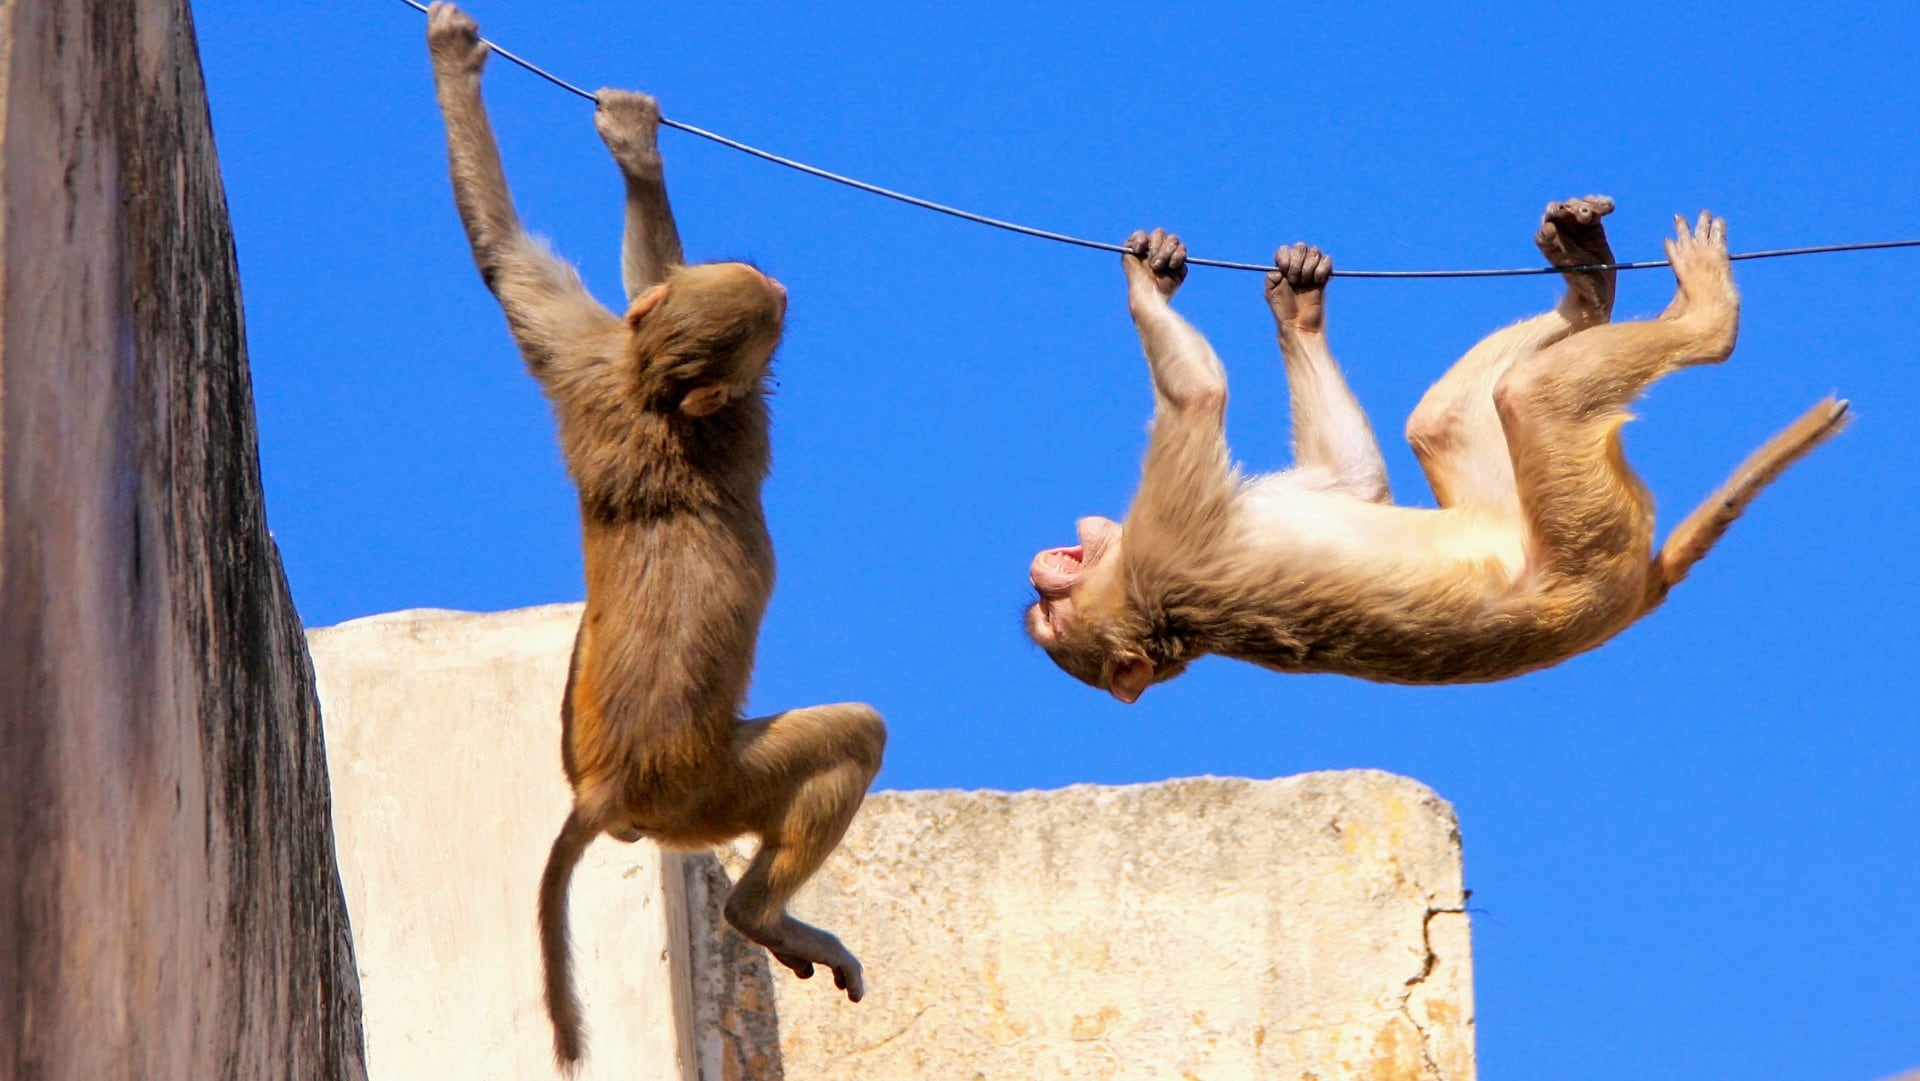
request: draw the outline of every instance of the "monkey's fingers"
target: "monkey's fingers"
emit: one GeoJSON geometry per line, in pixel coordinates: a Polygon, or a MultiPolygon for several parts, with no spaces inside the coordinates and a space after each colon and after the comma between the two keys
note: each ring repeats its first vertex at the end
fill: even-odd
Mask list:
{"type": "Polygon", "coordinates": [[[1177,235],[1156,229],[1149,233],[1147,263],[1156,276],[1178,281],[1185,275],[1185,247],[1177,235]]]}
{"type": "Polygon", "coordinates": [[[1295,291],[1308,291],[1324,287],[1332,273],[1332,261],[1325,251],[1302,242],[1282,247],[1275,254],[1276,270],[1269,275],[1270,281],[1277,278],[1295,291]]]}
{"type": "Polygon", "coordinates": [[[478,72],[485,61],[491,47],[480,39],[478,25],[472,17],[452,4],[439,0],[429,6],[427,39],[436,67],[450,67],[478,72]]]}
{"type": "Polygon", "coordinates": [[[1316,249],[1318,257],[1312,272],[1312,279],[1316,287],[1324,287],[1329,281],[1332,275],[1334,265],[1331,255],[1322,250],[1316,249]]]}
{"type": "Polygon", "coordinates": [[[612,119],[632,124],[654,125],[658,120],[658,106],[656,98],[641,92],[608,87],[604,87],[595,92],[596,112],[612,119]]]}
{"type": "Polygon", "coordinates": [[[477,43],[479,35],[477,21],[453,4],[441,0],[437,0],[429,6],[428,17],[429,37],[437,43],[477,43]]]}

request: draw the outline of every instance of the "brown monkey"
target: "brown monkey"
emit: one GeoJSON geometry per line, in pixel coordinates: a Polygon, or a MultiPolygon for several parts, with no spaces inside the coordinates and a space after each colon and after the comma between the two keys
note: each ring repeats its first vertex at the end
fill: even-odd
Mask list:
{"type": "Polygon", "coordinates": [[[446,122],[454,197],[483,279],[497,298],[528,366],[553,404],[568,467],[580,493],[586,576],[586,610],[575,645],[562,711],[562,759],[575,804],[554,844],[539,892],[546,997],[559,1062],[569,1068],[583,1056],[580,1010],[572,985],[565,908],[570,874],[588,843],[601,834],[697,848],[753,832],[762,845],[724,905],[728,921],[804,979],[823,964],[852,1001],[864,994],[861,965],[833,935],[788,916],[786,903],[838,843],[880,767],[886,732],[877,713],[863,703],[820,706],[742,722],[759,625],[773,584],[774,560],[759,495],[770,461],[764,381],[784,324],[785,292],[772,278],[741,262],[685,266],[664,185],[654,100],[641,94],[602,90],[594,122],[626,179],[625,316],[615,316],[592,299],[573,272],[524,231],[512,204],[479,88],[487,50],[472,19],[448,3],[434,3],[427,29],[438,100],[446,122]]]}
{"type": "MultiPolygon", "coordinates": [[[[1554,310],[1497,332],[1474,347],[1427,394],[1410,419],[1408,436],[1438,499],[1438,510],[1394,506],[1374,436],[1326,346],[1323,292],[1332,264],[1318,248],[1282,247],[1266,286],[1286,366],[1293,414],[1295,467],[1280,473],[1243,479],[1230,461],[1223,428],[1227,391],[1223,367],[1204,338],[1168,305],[1185,275],[1185,247],[1161,231],[1129,237],[1122,259],[1131,309],[1149,364],[1157,404],[1140,484],[1123,525],[1096,516],[1079,522],[1079,545],[1039,552],[1029,571],[1040,598],[1027,612],[1028,633],[1069,673],[1129,703],[1203,654],[1222,654],[1282,671],[1331,672],[1402,684],[1491,681],[1542,668],[1599,645],[1657,606],[1766,484],[1846,424],[1846,401],[1824,400],[1756,451],[1654,554],[1651,498],[1624,460],[1618,436],[1629,405],[1650,382],[1684,366],[1723,362],[1734,347],[1739,311],[1721,220],[1704,214],[1691,231],[1681,218],[1667,249],[1679,287],[1668,309],[1652,321],[1612,324],[1613,271],[1568,269],[1566,295],[1554,310]]],[[[1574,268],[1613,261],[1601,221],[1613,201],[1596,196],[1548,205],[1536,242],[1555,266],[1574,268]]]]}

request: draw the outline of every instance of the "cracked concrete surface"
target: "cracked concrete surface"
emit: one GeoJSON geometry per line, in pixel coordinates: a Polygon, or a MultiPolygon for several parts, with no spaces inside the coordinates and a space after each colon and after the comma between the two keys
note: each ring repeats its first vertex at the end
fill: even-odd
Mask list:
{"type": "MultiPolygon", "coordinates": [[[[1371,770],[1262,781],[1207,777],[1125,787],[1079,786],[1051,792],[890,792],[873,795],[821,875],[795,900],[794,914],[838,933],[865,963],[868,997],[852,1005],[822,977],[800,982],[723,925],[719,903],[752,842],[712,855],[665,855],[650,846],[596,841],[575,878],[573,931],[592,1042],[588,1075],[671,1079],[1278,1078],[1303,1081],[1471,1081],[1474,1075],[1471,969],[1457,826],[1451,806],[1418,782],[1371,770]]],[[[311,633],[325,712],[343,873],[359,946],[372,1078],[551,1077],[531,914],[539,868],[568,801],[557,761],[557,707],[577,605],[496,614],[402,613],[311,633]]]]}
{"type": "MultiPolygon", "coordinates": [[[[873,796],[823,873],[795,900],[795,913],[839,933],[867,965],[868,996],[852,1006],[820,980],[798,981],[776,966],[772,979],[786,1077],[815,1079],[1028,1077],[1157,1078],[1277,1077],[1385,1081],[1469,1081],[1474,1075],[1471,967],[1456,823],[1450,806],[1418,782],[1375,771],[1347,771],[1267,781],[1205,777],[1126,787],[1079,786],[1051,792],[888,792],[873,796]]],[[[741,843],[721,856],[736,875],[752,847],[741,843]]]]}

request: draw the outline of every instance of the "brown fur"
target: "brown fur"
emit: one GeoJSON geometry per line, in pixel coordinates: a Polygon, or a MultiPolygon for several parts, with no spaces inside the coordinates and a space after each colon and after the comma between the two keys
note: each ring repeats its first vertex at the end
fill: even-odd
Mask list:
{"type": "MultiPolygon", "coordinates": [[[[1766,484],[1846,424],[1846,403],[1829,398],[1763,446],[1653,554],[1652,500],[1623,457],[1619,435],[1631,403],[1648,383],[1681,367],[1721,362],[1734,346],[1739,311],[1721,221],[1703,214],[1694,230],[1681,221],[1668,247],[1679,287],[1673,302],[1658,319],[1612,324],[1613,273],[1568,270],[1568,292],[1556,310],[1499,331],[1475,347],[1428,392],[1408,424],[1408,437],[1441,505],[1431,510],[1392,506],[1378,445],[1324,343],[1324,290],[1332,264],[1304,244],[1280,250],[1268,286],[1293,399],[1296,468],[1281,474],[1243,479],[1232,469],[1224,437],[1225,375],[1210,347],[1167,303],[1184,275],[1184,248],[1171,236],[1136,234],[1128,243],[1129,299],[1156,388],[1156,412],[1139,490],[1122,528],[1100,553],[1058,548],[1035,557],[1034,581],[1041,593],[1027,627],[1064,670],[1127,701],[1211,652],[1290,672],[1333,672],[1394,683],[1493,681],[1548,666],[1606,641],[1656,606],[1766,484]]],[[[1613,202],[1597,196],[1549,205],[1536,242],[1557,266],[1612,262],[1601,221],[1613,202]]]]}
{"type": "Polygon", "coordinates": [[[630,307],[622,319],[592,300],[573,271],[525,233],[511,203],[478,85],[486,51],[473,21],[448,3],[435,3],[429,15],[429,42],[448,139],[455,200],[483,277],[500,302],[527,364],[554,405],[567,463],[580,494],[587,598],[562,705],[562,759],[575,804],[553,846],[540,888],[540,921],[547,1000],[559,1063],[570,1069],[584,1054],[580,1007],[572,987],[565,902],[572,870],[589,843],[602,833],[693,848],[757,833],[762,846],[725,903],[729,921],[803,978],[823,964],[855,1002],[865,993],[861,966],[836,938],[787,915],[786,903],[838,843],[880,766],[885,730],[872,708],[852,703],[792,710],[764,720],[742,721],[757,635],[773,583],[774,559],[759,496],[770,461],[764,380],[782,329],[786,295],[776,282],[743,263],[683,265],[654,138],[659,117],[651,98],[601,90],[596,124],[627,180],[627,226],[623,262],[630,307]]]}

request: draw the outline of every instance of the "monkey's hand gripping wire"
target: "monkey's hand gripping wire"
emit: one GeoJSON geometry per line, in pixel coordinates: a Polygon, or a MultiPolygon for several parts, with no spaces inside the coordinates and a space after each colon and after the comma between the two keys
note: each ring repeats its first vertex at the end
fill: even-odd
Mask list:
{"type": "MultiPolygon", "coordinates": [[[[660,124],[802,173],[916,207],[1025,236],[1117,254],[1126,251],[1121,245],[1083,238],[983,215],[887,188],[779,155],[688,123],[661,116],[660,124]]],[[[1334,269],[1331,275],[1350,278],[1482,278],[1545,275],[1598,270],[1638,270],[1669,266],[1668,260],[1645,260],[1571,267],[1530,267],[1475,269],[1384,270],[1334,269]]],[[[1842,252],[1920,247],[1920,238],[1807,246],[1734,253],[1729,258],[1735,261],[1842,252]]],[[[592,102],[597,96],[483,37],[491,52],[562,89],[592,102]]],[[[1273,265],[1192,257],[1187,258],[1188,265],[1267,273],[1274,270],[1273,265]]],[[[429,9],[421,0],[400,0],[423,14],[429,9]]]]}

